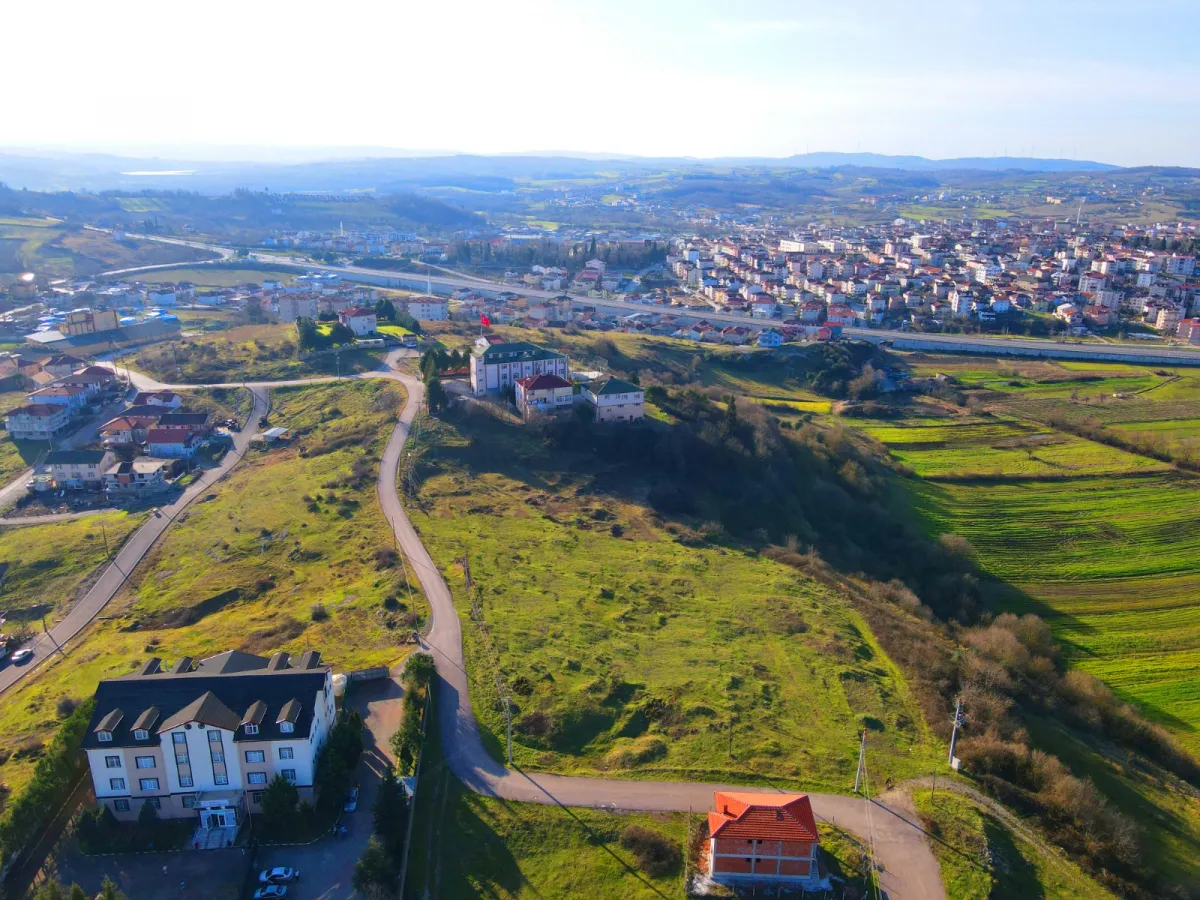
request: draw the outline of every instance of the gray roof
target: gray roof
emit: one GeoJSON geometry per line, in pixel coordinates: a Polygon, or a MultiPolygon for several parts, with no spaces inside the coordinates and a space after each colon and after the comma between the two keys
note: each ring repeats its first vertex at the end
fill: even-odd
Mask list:
{"type": "Polygon", "coordinates": [[[62,464],[99,464],[104,458],[108,451],[102,450],[58,450],[48,453],[45,459],[45,463],[51,465],[62,464]]]}

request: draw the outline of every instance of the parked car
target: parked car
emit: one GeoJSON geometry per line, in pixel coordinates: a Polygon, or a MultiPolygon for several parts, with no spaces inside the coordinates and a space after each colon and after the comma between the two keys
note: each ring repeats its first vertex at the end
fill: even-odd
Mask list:
{"type": "Polygon", "coordinates": [[[273,898],[283,898],[287,896],[288,889],[285,885],[270,884],[256,890],[253,895],[254,900],[273,900],[273,898]]]}
{"type": "Polygon", "coordinates": [[[344,812],[353,812],[356,810],[359,796],[359,786],[355,785],[349,791],[344,807],[344,812]]]}
{"type": "Polygon", "coordinates": [[[34,654],[33,650],[28,648],[23,648],[13,653],[11,659],[12,663],[17,664],[21,664],[26,662],[33,658],[34,654]]]}
{"type": "Polygon", "coordinates": [[[300,878],[300,871],[289,867],[281,867],[283,866],[265,870],[260,873],[259,880],[261,884],[269,884],[274,885],[287,883],[300,878]]]}

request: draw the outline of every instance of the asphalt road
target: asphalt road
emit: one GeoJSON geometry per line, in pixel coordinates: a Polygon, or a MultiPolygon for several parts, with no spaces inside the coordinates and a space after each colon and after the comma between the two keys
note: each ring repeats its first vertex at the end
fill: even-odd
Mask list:
{"type": "MultiPolygon", "coordinates": [[[[384,452],[380,466],[378,493],[380,504],[431,605],[431,626],[422,644],[435,658],[438,675],[438,714],[445,758],[452,772],[472,791],[513,801],[646,811],[708,811],[715,789],[762,790],[728,785],[614,780],[527,773],[507,768],[492,758],[483,746],[470,700],[459,619],[448,587],[406,515],[397,490],[397,472],[409,429],[424,396],[424,386],[415,378],[398,374],[409,398],[384,452]]],[[[849,796],[809,793],[816,816],[874,843],[882,887],[891,900],[938,900],[945,897],[937,863],[905,798],[898,796],[872,802],[849,796]]]]}
{"type": "Polygon", "coordinates": [[[100,578],[62,620],[28,646],[34,651],[34,658],[20,666],[6,660],[0,672],[0,693],[6,690],[79,633],[98,615],[115,595],[131,572],[181,512],[235,466],[241,459],[257,432],[259,419],[267,410],[266,391],[255,389],[253,409],[244,428],[234,436],[234,445],[218,467],[207,471],[171,504],[164,506],[126,541],[100,578]]]}

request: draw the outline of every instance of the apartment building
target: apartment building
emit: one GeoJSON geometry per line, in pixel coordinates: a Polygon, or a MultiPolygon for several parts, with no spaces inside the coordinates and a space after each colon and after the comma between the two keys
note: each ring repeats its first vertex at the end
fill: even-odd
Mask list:
{"type": "Polygon", "coordinates": [[[530,343],[520,342],[494,344],[478,342],[470,358],[470,371],[472,394],[479,395],[503,391],[521,378],[541,374],[555,375],[566,380],[568,376],[568,358],[564,355],[530,343]]]}
{"type": "Polygon", "coordinates": [[[318,651],[308,651],[294,661],[283,651],[268,658],[231,650],[200,661],[185,656],[166,669],[158,657],[150,658],[133,674],[101,681],[95,693],[96,707],[83,742],[98,804],[109,808],[119,820],[134,821],[147,802],[164,818],[196,817],[198,830],[236,833],[247,813],[259,812],[263,790],[278,774],[296,785],[302,799],[312,799],[316,759],[336,716],[331,668],[321,662],[318,651]]]}

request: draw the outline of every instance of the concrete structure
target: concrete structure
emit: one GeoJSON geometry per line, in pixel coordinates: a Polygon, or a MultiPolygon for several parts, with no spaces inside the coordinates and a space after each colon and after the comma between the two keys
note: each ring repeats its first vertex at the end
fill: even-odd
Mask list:
{"type": "Polygon", "coordinates": [[[413,318],[419,321],[443,321],[448,320],[448,302],[432,297],[423,297],[408,302],[407,307],[408,314],[413,318]]]}
{"type": "Polygon", "coordinates": [[[515,384],[518,379],[539,374],[552,374],[564,379],[568,378],[568,359],[565,355],[525,342],[476,345],[470,359],[470,374],[472,393],[476,395],[499,392],[515,384]]]}
{"type": "Polygon", "coordinates": [[[575,389],[570,381],[557,375],[540,374],[520,378],[515,383],[515,400],[518,411],[526,418],[532,413],[554,413],[571,409],[575,400],[575,389]]]}
{"type": "Polygon", "coordinates": [[[715,810],[708,813],[709,837],[706,858],[703,864],[714,881],[732,884],[770,884],[816,891],[829,889],[829,881],[820,876],[818,861],[819,836],[809,797],[802,794],[769,794],[719,791],[714,794],[715,810]]]}
{"type": "Polygon", "coordinates": [[[109,450],[59,450],[48,453],[45,461],[57,487],[64,488],[98,487],[102,485],[104,472],[110,467],[114,460],[114,454],[109,450]]]}
{"type": "Polygon", "coordinates": [[[374,334],[377,328],[377,318],[374,311],[365,307],[357,306],[342,311],[338,313],[339,322],[348,328],[358,337],[374,334]]]}
{"type": "Polygon", "coordinates": [[[644,418],[644,392],[638,386],[614,377],[608,377],[583,385],[582,397],[595,408],[595,421],[603,423],[626,421],[633,421],[644,418]]]}
{"type": "Polygon", "coordinates": [[[5,424],[10,437],[17,440],[28,440],[47,441],[67,430],[72,420],[72,410],[66,406],[62,405],[40,403],[26,405],[9,411],[5,417],[5,424]]]}
{"type": "Polygon", "coordinates": [[[84,308],[67,312],[61,331],[67,335],[73,336],[88,335],[117,329],[119,325],[118,316],[115,310],[95,310],[84,308]]]}
{"type": "Polygon", "coordinates": [[[155,493],[164,490],[167,486],[165,471],[169,463],[164,460],[140,457],[128,462],[119,462],[108,467],[103,473],[103,483],[106,494],[117,496],[125,496],[155,493]]]}
{"type": "Polygon", "coordinates": [[[321,663],[319,653],[310,650],[293,663],[286,652],[268,658],[230,650],[198,663],[186,656],[164,670],[158,657],[149,658],[134,674],[101,681],[95,693],[96,707],[83,741],[98,804],[109,808],[121,821],[135,821],[143,804],[150,803],[162,818],[195,817],[200,831],[236,834],[247,812],[259,812],[262,792],[277,774],[294,783],[303,799],[312,799],[316,758],[331,728],[335,710],[331,668],[321,663]]]}

